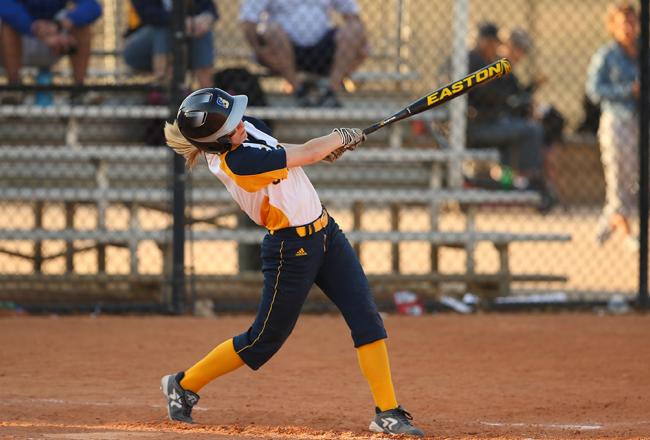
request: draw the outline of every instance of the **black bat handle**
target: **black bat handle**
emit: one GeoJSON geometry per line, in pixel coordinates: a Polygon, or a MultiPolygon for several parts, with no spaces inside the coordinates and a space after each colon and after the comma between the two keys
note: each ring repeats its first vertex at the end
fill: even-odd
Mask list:
{"type": "Polygon", "coordinates": [[[366,135],[368,135],[380,129],[383,125],[381,122],[379,122],[363,129],[363,133],[366,135]]]}
{"type": "Polygon", "coordinates": [[[408,109],[403,109],[388,118],[363,129],[364,134],[367,135],[376,131],[385,126],[409,117],[411,113],[408,109]]]}

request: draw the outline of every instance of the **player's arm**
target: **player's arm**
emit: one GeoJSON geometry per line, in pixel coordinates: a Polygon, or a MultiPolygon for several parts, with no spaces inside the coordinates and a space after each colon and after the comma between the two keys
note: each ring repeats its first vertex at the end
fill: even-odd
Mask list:
{"type": "Polygon", "coordinates": [[[336,150],[343,148],[348,149],[353,149],[358,145],[365,140],[365,136],[361,130],[357,129],[344,129],[336,129],[328,135],[312,139],[301,145],[283,144],[286,152],[287,168],[299,167],[312,164],[322,160],[336,150]]]}

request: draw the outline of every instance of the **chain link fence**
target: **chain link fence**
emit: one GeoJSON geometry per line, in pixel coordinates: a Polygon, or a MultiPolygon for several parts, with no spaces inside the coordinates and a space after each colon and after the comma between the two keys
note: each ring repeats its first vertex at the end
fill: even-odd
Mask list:
{"type": "MultiPolygon", "coordinates": [[[[332,65],[282,76],[270,66],[283,57],[264,58],[276,46],[274,14],[288,12],[281,8],[259,13],[260,23],[248,28],[242,22],[241,1],[215,1],[219,18],[205,29],[216,54],[211,66],[197,64],[206,41],[187,37],[190,63],[186,89],[211,85],[250,95],[249,113],[267,121],[280,141],[297,144],[341,126],[368,126],[446,83],[460,78],[480,63],[507,56],[518,82],[499,80],[465,97],[372,134],[364,146],[333,165],[316,165],[307,171],[327,208],[353,242],[381,304],[389,304],[395,291],[413,291],[432,301],[471,293],[493,304],[523,295],[548,294],[552,300],[594,301],[616,294],[635,295],[638,287],[638,117],[616,118],[621,112],[605,103],[605,149],[597,136],[601,107],[585,94],[589,80],[596,84],[597,50],[612,41],[605,20],[610,0],[545,0],[358,0],[358,17],[352,1],[335,2],[344,12],[331,15],[338,32],[320,39],[315,62],[305,53],[294,55],[299,64],[324,61],[332,65]],[[251,47],[251,35],[257,35],[257,51],[251,47]]],[[[134,68],[132,48],[137,12],[128,2],[102,0],[102,15],[91,23],[91,51],[84,89],[75,85],[74,54],[48,66],[22,66],[21,85],[12,83],[4,50],[0,138],[0,299],[33,308],[45,304],[108,304],[126,308],[171,302],[172,153],[163,145],[162,122],[169,117],[169,70],[158,76],[134,68]]],[[[202,164],[187,177],[185,265],[188,301],[207,297],[224,308],[255,302],[257,295],[258,242],[265,231],[244,219],[221,185],[202,164]]],[[[638,78],[638,64],[632,56],[624,66],[599,71],[601,81],[621,81],[629,89],[638,78]]],[[[301,38],[319,32],[319,15],[306,15],[285,33],[301,38]]],[[[191,17],[210,14],[203,1],[187,2],[191,17]]],[[[330,2],[294,2],[293,14],[330,2]]],[[[150,56],[149,68],[156,70],[154,55],[140,47],[139,57],[150,56]]],[[[2,25],[4,43],[11,25],[6,18],[2,25]]],[[[265,2],[259,2],[247,12],[249,20],[265,2]]],[[[189,34],[202,27],[199,19],[186,29],[189,34]]],[[[138,32],[147,26],[147,18],[140,15],[138,32]]]]}

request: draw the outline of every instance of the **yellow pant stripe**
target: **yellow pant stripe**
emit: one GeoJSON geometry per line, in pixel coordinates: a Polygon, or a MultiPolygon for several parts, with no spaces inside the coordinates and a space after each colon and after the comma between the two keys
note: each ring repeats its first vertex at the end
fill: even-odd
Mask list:
{"type": "Polygon", "coordinates": [[[244,350],[253,346],[260,338],[263,333],[271,313],[273,308],[274,303],[278,290],[278,285],[282,267],[283,265],[283,251],[284,241],[282,241],[280,248],[280,262],[278,266],[276,278],[272,300],[261,330],[255,340],[248,345],[242,348],[235,353],[239,354],[244,350]]]}

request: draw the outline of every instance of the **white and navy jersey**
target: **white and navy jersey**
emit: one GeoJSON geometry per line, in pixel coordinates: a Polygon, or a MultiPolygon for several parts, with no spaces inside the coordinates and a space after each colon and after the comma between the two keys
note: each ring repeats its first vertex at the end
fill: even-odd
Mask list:
{"type": "Polygon", "coordinates": [[[322,212],[321,202],[313,186],[301,167],[287,169],[286,151],[270,134],[270,130],[261,121],[248,117],[244,117],[244,125],[248,136],[244,143],[224,154],[206,154],[209,170],[222,181],[233,198],[254,222],[272,231],[288,227],[308,224],[320,216],[322,212]]]}

